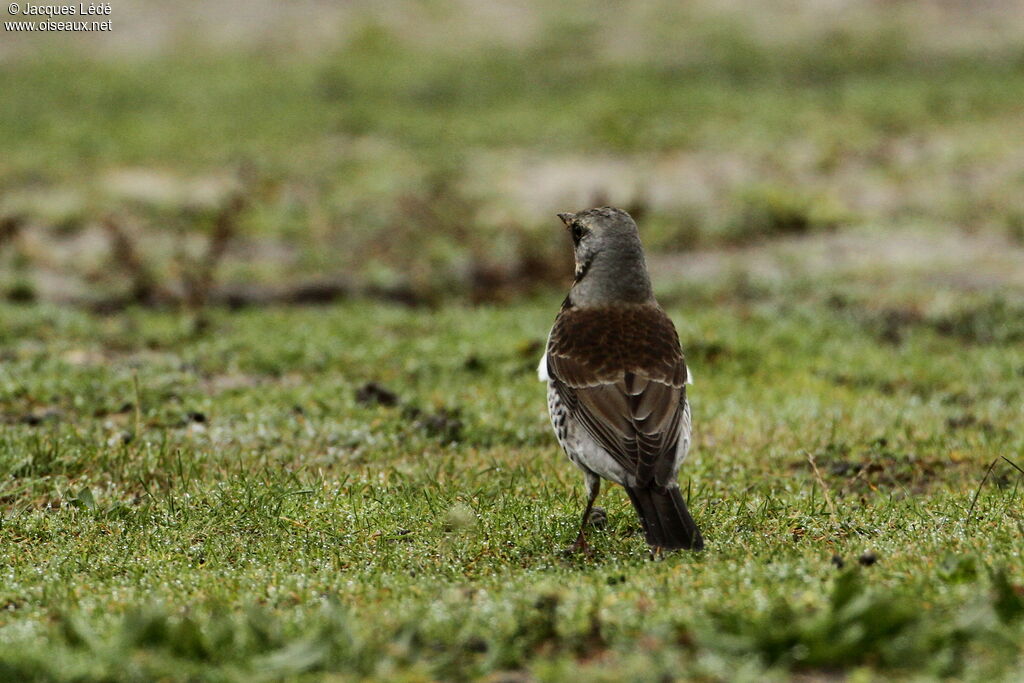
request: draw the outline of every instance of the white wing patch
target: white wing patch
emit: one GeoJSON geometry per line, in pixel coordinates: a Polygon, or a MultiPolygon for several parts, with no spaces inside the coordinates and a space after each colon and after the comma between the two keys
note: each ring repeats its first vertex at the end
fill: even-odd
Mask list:
{"type": "Polygon", "coordinates": [[[686,379],[685,384],[692,385],[693,383],[693,376],[691,367],[687,363],[686,368],[686,375],[687,375],[686,379]]]}
{"type": "Polygon", "coordinates": [[[547,353],[547,349],[550,343],[551,332],[550,330],[545,342],[545,351],[541,358],[537,370],[538,380],[546,382],[551,380],[548,372],[547,353]]]}

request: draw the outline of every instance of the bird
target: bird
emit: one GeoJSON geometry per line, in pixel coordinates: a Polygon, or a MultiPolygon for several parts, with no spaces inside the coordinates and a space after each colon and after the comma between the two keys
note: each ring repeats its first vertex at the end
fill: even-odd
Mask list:
{"type": "Polygon", "coordinates": [[[584,536],[603,479],[623,486],[637,514],[652,555],[679,549],[702,550],[704,539],[681,494],[676,476],[691,444],[691,414],[686,388],[692,381],[674,324],[655,299],[636,223],[626,211],[611,207],[599,207],[572,213],[557,213],[572,239],[575,259],[574,281],[552,325],[537,376],[547,383],[548,411],[557,440],[569,459],[583,472],[587,498],[578,536],[567,552],[592,551],[584,536]]]}

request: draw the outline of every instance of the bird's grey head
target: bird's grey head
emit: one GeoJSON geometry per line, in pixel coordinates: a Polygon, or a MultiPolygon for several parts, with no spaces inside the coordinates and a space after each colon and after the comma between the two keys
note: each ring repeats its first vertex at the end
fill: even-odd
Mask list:
{"type": "Polygon", "coordinates": [[[601,305],[613,303],[644,303],[653,301],[653,295],[636,224],[627,212],[611,207],[600,207],[573,213],[557,214],[571,234],[575,253],[575,281],[569,295],[570,302],[575,305],[601,305]]]}

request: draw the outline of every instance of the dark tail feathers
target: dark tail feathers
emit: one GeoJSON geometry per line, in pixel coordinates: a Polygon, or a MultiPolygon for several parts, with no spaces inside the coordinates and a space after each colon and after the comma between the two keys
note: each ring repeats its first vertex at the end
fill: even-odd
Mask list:
{"type": "Polygon", "coordinates": [[[639,488],[625,488],[640,518],[647,542],[650,546],[665,549],[682,549],[703,550],[702,536],[685,503],[677,486],[664,489],[657,489],[653,487],[639,488]]]}

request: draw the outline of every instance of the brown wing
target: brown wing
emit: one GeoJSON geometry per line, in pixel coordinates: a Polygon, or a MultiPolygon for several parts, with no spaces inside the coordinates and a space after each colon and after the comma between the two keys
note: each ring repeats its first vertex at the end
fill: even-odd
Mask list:
{"type": "Polygon", "coordinates": [[[548,372],[562,401],[585,428],[624,468],[636,475],[639,484],[646,485],[653,479],[660,485],[668,484],[672,473],[680,431],[687,373],[677,334],[671,321],[656,304],[592,308],[566,308],[559,314],[552,331],[547,352],[548,372]]]}

